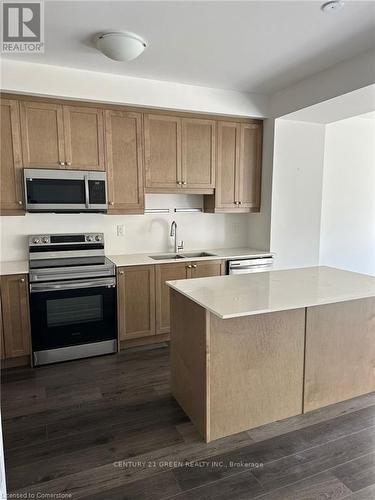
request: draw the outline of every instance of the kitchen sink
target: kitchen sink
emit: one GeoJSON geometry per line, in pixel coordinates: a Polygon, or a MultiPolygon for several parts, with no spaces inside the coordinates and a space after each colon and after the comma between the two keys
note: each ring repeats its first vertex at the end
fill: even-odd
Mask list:
{"type": "Polygon", "coordinates": [[[182,259],[186,257],[180,254],[159,254],[161,255],[157,255],[149,256],[149,257],[154,260],[173,260],[182,259]]]}
{"type": "Polygon", "coordinates": [[[192,258],[207,257],[213,256],[216,257],[217,255],[202,251],[204,252],[192,252],[182,253],[183,257],[190,259],[192,258]]]}

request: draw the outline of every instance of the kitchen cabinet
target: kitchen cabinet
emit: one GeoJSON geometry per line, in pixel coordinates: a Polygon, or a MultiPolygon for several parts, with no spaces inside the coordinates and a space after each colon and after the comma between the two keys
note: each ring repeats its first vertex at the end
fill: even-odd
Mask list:
{"type": "Polygon", "coordinates": [[[156,265],[156,333],[158,334],[169,333],[170,329],[170,310],[169,287],[164,283],[168,281],[188,278],[189,268],[190,262],[178,262],[176,263],[172,263],[156,265]]]}
{"type": "Polygon", "coordinates": [[[144,121],[145,165],[146,171],[146,192],[167,193],[212,193],[214,188],[215,164],[215,137],[216,125],[215,121],[195,118],[181,118],[177,116],[155,115],[145,114],[144,121]]]}
{"type": "Polygon", "coordinates": [[[89,107],[70,106],[47,102],[33,101],[20,101],[20,110],[23,162],[24,168],[64,168],[86,170],[105,170],[104,155],[104,141],[103,110],[89,107]]]}
{"type": "Polygon", "coordinates": [[[145,158],[146,182],[146,189],[151,192],[161,192],[164,190],[174,192],[182,185],[181,176],[181,133],[180,118],[173,116],[145,114],[144,119],[144,136],[145,158]]]}
{"type": "Polygon", "coordinates": [[[20,108],[21,127],[22,141],[23,163],[25,168],[45,168],[50,169],[61,168],[65,168],[65,152],[64,135],[63,112],[63,106],[57,104],[46,102],[20,101],[20,108]]]}
{"type": "Polygon", "coordinates": [[[17,100],[1,99],[1,113],[0,117],[1,123],[1,141],[0,164],[0,215],[24,215],[22,158],[19,115],[19,106],[17,100]]]}
{"type": "Polygon", "coordinates": [[[119,340],[122,341],[134,338],[149,336],[155,334],[155,269],[153,265],[147,266],[138,266],[120,267],[118,270],[118,280],[117,284],[118,298],[118,320],[119,340]]]}
{"type": "Polygon", "coordinates": [[[2,314],[4,343],[5,357],[6,359],[29,355],[31,341],[28,292],[28,281],[26,275],[21,274],[19,275],[10,275],[1,277],[1,292],[2,314]]]}
{"type": "Polygon", "coordinates": [[[136,113],[107,110],[105,113],[105,128],[106,132],[105,145],[107,169],[108,191],[108,213],[113,214],[144,213],[143,166],[142,131],[142,114],[136,113]]]}
{"type": "Polygon", "coordinates": [[[215,145],[216,123],[212,120],[194,119],[196,118],[187,119],[183,118],[181,122],[182,130],[182,146],[181,150],[182,166],[182,189],[189,189],[207,190],[215,188],[215,145]]]}
{"type": "Polygon", "coordinates": [[[188,265],[188,278],[194,278],[211,277],[223,275],[225,274],[225,261],[215,260],[210,261],[201,261],[193,262],[188,265]]]}
{"type": "Polygon", "coordinates": [[[4,339],[3,328],[2,311],[1,298],[1,294],[0,297],[0,360],[5,359],[5,354],[4,339]]]}
{"type": "Polygon", "coordinates": [[[222,121],[218,123],[217,144],[217,154],[216,187],[214,196],[205,196],[205,212],[230,212],[234,213],[245,212],[258,212],[260,208],[262,145],[262,122],[247,123],[227,122],[222,121]]]}
{"type": "Polygon", "coordinates": [[[103,116],[103,110],[88,107],[64,106],[65,155],[66,159],[66,164],[68,168],[83,170],[105,170],[104,153],[104,139],[103,116]]]}
{"type": "Polygon", "coordinates": [[[208,261],[188,261],[156,265],[156,334],[170,333],[170,288],[164,283],[167,281],[192,278],[215,276],[219,276],[225,273],[225,261],[217,260],[212,260],[208,261]]]}

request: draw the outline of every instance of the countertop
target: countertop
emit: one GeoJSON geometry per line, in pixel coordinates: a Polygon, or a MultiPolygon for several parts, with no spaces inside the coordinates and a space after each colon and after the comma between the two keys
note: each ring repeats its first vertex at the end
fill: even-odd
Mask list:
{"type": "Polygon", "coordinates": [[[0,262],[0,275],[26,274],[28,274],[29,270],[29,265],[27,260],[22,260],[24,261],[16,261],[0,262]]]}
{"type": "MultiPolygon", "coordinates": [[[[202,250],[214,255],[203,257],[186,258],[186,261],[199,261],[225,259],[231,259],[271,255],[273,253],[249,248],[226,248],[224,249],[216,249],[202,250]]],[[[176,259],[154,260],[149,256],[166,254],[169,252],[161,252],[153,253],[152,252],[145,254],[134,254],[112,255],[106,256],[118,267],[126,266],[147,265],[180,262],[184,262],[185,259],[176,259]]],[[[179,252],[180,255],[188,254],[195,251],[193,250],[184,250],[179,252]]],[[[201,250],[196,250],[196,252],[203,251],[201,250]]]]}
{"type": "Polygon", "coordinates": [[[375,296],[375,277],[328,267],[317,266],[313,267],[286,270],[268,271],[257,273],[173,281],[166,282],[168,285],[222,319],[239,317],[339,302],[375,296]]]}
{"type": "MultiPolygon", "coordinates": [[[[169,252],[163,252],[153,253],[151,252],[146,254],[132,254],[110,255],[106,255],[115,265],[120,267],[125,266],[146,265],[178,262],[182,262],[185,260],[177,259],[155,260],[149,257],[152,255],[166,254],[169,252]]],[[[259,256],[272,255],[272,253],[248,248],[231,248],[229,249],[219,249],[207,250],[208,253],[216,254],[208,257],[191,258],[185,259],[195,261],[236,258],[255,257],[259,256]]],[[[0,275],[23,274],[27,274],[29,271],[28,261],[14,261],[0,262],[0,275]]],[[[193,252],[193,250],[186,250],[178,252],[182,255],[185,253],[193,252]]]]}

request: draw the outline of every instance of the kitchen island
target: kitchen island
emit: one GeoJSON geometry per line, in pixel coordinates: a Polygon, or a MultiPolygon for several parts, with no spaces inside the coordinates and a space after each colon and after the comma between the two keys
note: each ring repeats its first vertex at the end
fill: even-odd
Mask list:
{"type": "Polygon", "coordinates": [[[375,391],[375,277],[327,267],[306,268],[168,282],[171,289],[171,392],[207,442],[267,423],[309,411],[363,394],[375,391]]]}

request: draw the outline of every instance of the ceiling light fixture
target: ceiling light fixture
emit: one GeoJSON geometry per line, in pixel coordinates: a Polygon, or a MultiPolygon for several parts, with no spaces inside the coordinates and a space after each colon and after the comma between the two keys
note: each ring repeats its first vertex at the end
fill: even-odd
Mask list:
{"type": "Polygon", "coordinates": [[[147,45],[143,39],[134,33],[126,32],[112,32],[98,35],[96,39],[96,45],[98,50],[111,59],[118,61],[131,61],[138,57],[145,49],[147,45]]]}
{"type": "Polygon", "coordinates": [[[344,4],[341,0],[331,0],[322,4],[321,9],[324,13],[332,13],[336,12],[342,8],[344,4]]]}

